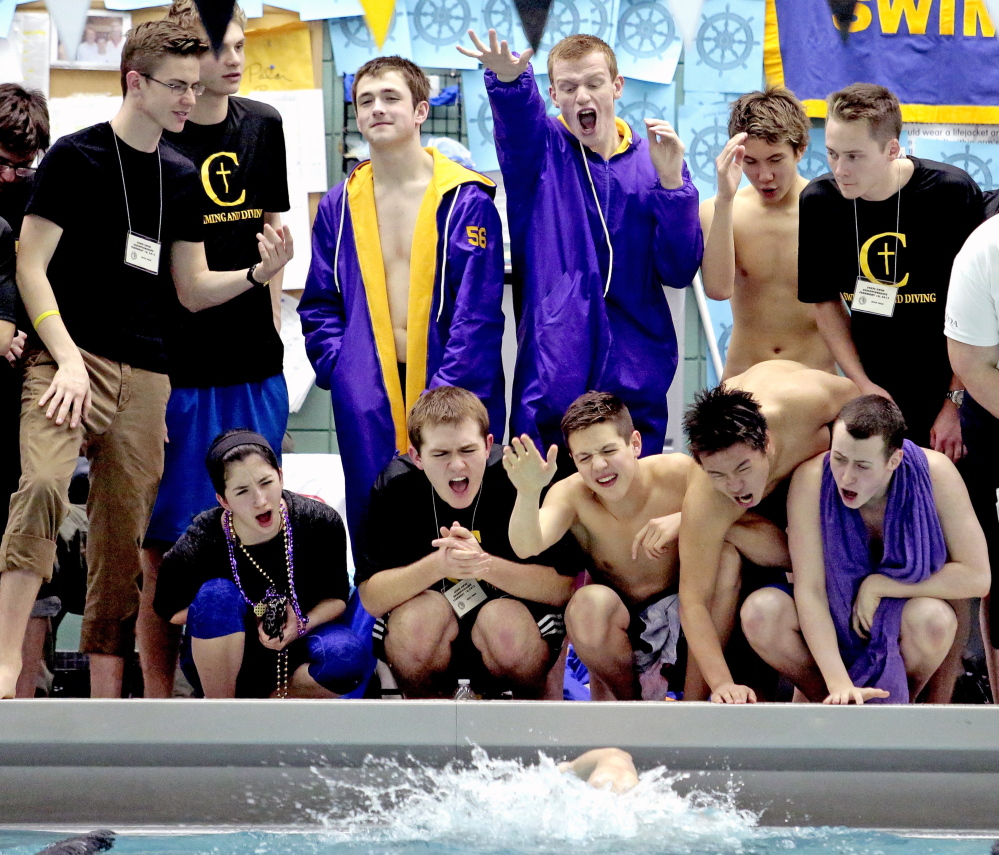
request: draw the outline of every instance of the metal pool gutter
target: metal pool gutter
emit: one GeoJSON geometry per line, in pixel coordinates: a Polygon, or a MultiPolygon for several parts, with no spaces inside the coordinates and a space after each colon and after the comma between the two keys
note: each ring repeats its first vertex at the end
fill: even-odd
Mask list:
{"type": "Polygon", "coordinates": [[[128,701],[48,700],[0,702],[0,825],[162,826],[313,825],[321,813],[349,815],[352,807],[341,789],[333,799],[323,779],[360,780],[367,755],[435,765],[470,759],[473,744],[494,756],[534,761],[539,751],[560,759],[593,747],[616,746],[631,751],[640,770],[662,765],[689,774],[676,790],[724,791],[734,784],[738,806],[761,812],[766,825],[841,825],[874,828],[989,830],[999,828],[999,708],[986,706],[876,706],[764,705],[724,707],[707,704],[396,701],[128,701]]]}

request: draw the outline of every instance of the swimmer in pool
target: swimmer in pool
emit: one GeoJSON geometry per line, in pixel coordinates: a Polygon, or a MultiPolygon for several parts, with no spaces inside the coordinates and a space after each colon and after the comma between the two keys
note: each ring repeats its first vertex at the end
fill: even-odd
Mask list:
{"type": "MultiPolygon", "coordinates": [[[[791,565],[785,542],[779,544],[772,536],[773,526],[755,509],[791,476],[796,467],[829,447],[829,423],[858,391],[853,381],[787,361],[764,361],[715,389],[699,394],[685,415],[684,426],[691,452],[698,465],[692,472],[682,508],[679,536],[680,574],[680,614],[689,649],[710,689],[710,700],[721,703],[745,703],[757,700],[752,688],[734,682],[710,612],[718,587],[718,565],[726,542],[733,544],[746,559],[761,567],[787,569],[791,565]]],[[[751,596],[742,608],[743,624],[751,596]]]]}
{"type": "MultiPolygon", "coordinates": [[[[522,559],[538,554],[571,532],[590,559],[590,572],[594,582],[577,590],[566,610],[567,634],[577,654],[589,670],[591,695],[594,700],[666,700],[666,692],[684,687],[684,696],[704,699],[703,684],[695,673],[676,673],[680,635],[678,596],[679,560],[677,540],[682,502],[695,462],[683,453],[641,456],[642,440],[623,401],[610,393],[589,392],[576,399],[562,418],[561,429],[577,472],[551,486],[539,510],[541,494],[555,475],[557,447],[552,446],[545,461],[527,434],[515,439],[504,451],[504,466],[518,493],[509,531],[511,544],[522,559]]],[[[715,603],[713,613],[718,634],[726,638],[734,620],[740,559],[735,547],[725,545],[718,570],[719,586],[734,593],[724,602],[715,603]]]]}
{"type": "Polygon", "coordinates": [[[559,770],[566,773],[573,773],[595,788],[610,788],[613,792],[624,793],[634,788],[639,782],[637,771],[631,755],[627,752],[617,748],[601,748],[589,750],[574,760],[564,762],[559,765],[559,770]]]}

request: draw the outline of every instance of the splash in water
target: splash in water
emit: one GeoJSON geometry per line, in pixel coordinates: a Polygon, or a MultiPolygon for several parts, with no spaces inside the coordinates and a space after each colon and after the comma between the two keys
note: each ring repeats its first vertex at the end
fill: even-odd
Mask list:
{"type": "Polygon", "coordinates": [[[639,785],[625,795],[592,788],[574,775],[559,772],[555,761],[541,754],[537,765],[488,757],[482,749],[474,748],[470,767],[451,764],[442,769],[401,766],[394,761],[368,759],[357,781],[331,777],[328,770],[317,770],[329,787],[335,811],[319,819],[325,824],[329,841],[357,845],[392,842],[397,845],[434,843],[434,852],[495,853],[518,855],[570,850],[591,853],[620,852],[620,842],[629,840],[629,851],[650,853],[739,852],[752,836],[758,816],[734,806],[734,792],[715,794],[694,792],[682,797],[672,786],[684,777],[660,767],[641,774],[639,785]]]}

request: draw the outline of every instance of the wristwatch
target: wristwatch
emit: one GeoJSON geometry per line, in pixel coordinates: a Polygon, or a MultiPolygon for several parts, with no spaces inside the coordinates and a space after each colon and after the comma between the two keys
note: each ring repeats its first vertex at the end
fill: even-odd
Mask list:
{"type": "Polygon", "coordinates": [[[949,390],[946,395],[946,399],[949,400],[958,407],[962,406],[965,394],[965,390],[963,389],[949,390]]]}
{"type": "Polygon", "coordinates": [[[248,268],[246,276],[247,280],[253,285],[259,287],[268,287],[270,280],[259,282],[254,279],[253,275],[259,263],[255,263],[248,268]]]}

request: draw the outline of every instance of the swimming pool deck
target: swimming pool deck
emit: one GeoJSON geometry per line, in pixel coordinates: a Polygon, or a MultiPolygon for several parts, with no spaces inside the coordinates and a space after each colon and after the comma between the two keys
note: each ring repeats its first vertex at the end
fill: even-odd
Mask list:
{"type": "Polygon", "coordinates": [[[351,813],[350,803],[332,804],[322,776],[361,781],[367,755],[437,765],[470,758],[473,743],[495,756],[533,761],[539,751],[559,759],[609,744],[631,751],[640,770],[662,765],[690,775],[675,788],[721,791],[735,781],[737,805],[762,812],[763,825],[840,825],[881,828],[999,830],[999,708],[983,706],[928,707],[784,705],[725,707],[706,704],[401,701],[128,701],[46,700],[0,702],[0,825],[129,826],[312,825],[316,812],[351,813]]]}

